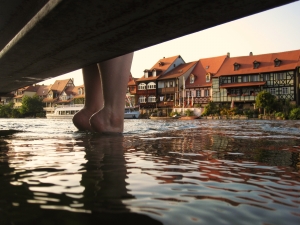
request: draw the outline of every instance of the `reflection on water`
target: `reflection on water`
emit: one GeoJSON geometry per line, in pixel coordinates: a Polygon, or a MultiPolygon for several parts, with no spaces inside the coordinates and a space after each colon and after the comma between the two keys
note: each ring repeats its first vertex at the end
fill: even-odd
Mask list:
{"type": "Polygon", "coordinates": [[[1,120],[0,122],[0,224],[149,224],[298,224],[300,220],[300,122],[282,121],[209,121],[205,120],[183,121],[126,120],[124,136],[106,136],[77,132],[70,121],[48,120],[1,120]]]}

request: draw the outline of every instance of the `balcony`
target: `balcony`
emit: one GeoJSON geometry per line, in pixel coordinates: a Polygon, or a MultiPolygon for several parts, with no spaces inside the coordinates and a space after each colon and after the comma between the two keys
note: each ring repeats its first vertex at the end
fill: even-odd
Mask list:
{"type": "Polygon", "coordinates": [[[168,94],[175,93],[176,89],[176,87],[168,87],[164,88],[159,88],[158,90],[158,94],[168,94]]]}
{"type": "Polygon", "coordinates": [[[174,107],[174,101],[168,101],[164,102],[161,102],[157,103],[157,107],[163,108],[164,107],[174,107]]]}

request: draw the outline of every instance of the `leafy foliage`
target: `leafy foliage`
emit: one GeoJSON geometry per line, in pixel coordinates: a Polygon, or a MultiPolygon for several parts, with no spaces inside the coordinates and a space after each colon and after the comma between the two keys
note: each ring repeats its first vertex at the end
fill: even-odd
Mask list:
{"type": "Polygon", "coordinates": [[[289,115],[289,119],[295,120],[299,120],[300,118],[300,107],[292,109],[289,115]]]}
{"type": "Polygon", "coordinates": [[[275,104],[276,100],[275,96],[265,90],[258,93],[256,99],[256,107],[260,108],[264,108],[267,112],[269,112],[274,109],[275,104]]]}
{"type": "Polygon", "coordinates": [[[36,95],[32,96],[34,97],[24,96],[22,99],[22,105],[20,108],[20,112],[25,116],[34,116],[38,113],[43,112],[43,103],[41,99],[36,95]]]}
{"type": "Polygon", "coordinates": [[[4,105],[0,105],[0,117],[3,118],[17,118],[21,116],[19,111],[16,109],[14,109],[14,104],[12,101],[11,103],[4,105]]]}
{"type": "Polygon", "coordinates": [[[217,103],[211,102],[210,102],[205,106],[204,111],[202,115],[205,116],[216,114],[219,114],[219,110],[217,105],[215,104],[217,103]]]}

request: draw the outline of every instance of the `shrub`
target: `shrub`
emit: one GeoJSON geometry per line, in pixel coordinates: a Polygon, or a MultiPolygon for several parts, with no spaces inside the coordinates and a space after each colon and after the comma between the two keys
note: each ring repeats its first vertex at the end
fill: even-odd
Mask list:
{"type": "Polygon", "coordinates": [[[185,109],[185,114],[188,116],[193,116],[193,111],[192,111],[188,109],[186,111],[185,109]]]}
{"type": "Polygon", "coordinates": [[[292,109],[289,115],[289,119],[295,120],[299,120],[300,118],[300,108],[299,107],[297,108],[292,109]]]}

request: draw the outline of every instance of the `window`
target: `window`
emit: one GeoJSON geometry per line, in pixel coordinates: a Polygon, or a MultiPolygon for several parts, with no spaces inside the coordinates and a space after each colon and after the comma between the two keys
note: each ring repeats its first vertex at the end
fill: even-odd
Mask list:
{"type": "Polygon", "coordinates": [[[149,96],[148,98],[148,102],[156,102],[156,97],[154,96],[149,96]]]}
{"type": "Polygon", "coordinates": [[[249,76],[242,76],[242,82],[249,82],[249,76]]]}
{"type": "Polygon", "coordinates": [[[253,82],[259,81],[259,75],[251,75],[250,77],[250,81],[253,82]]]}
{"type": "Polygon", "coordinates": [[[190,91],[186,91],[186,97],[191,97],[191,92],[190,91]]]}
{"type": "Polygon", "coordinates": [[[190,76],[190,83],[193,84],[195,79],[194,75],[192,73],[190,76]]]}
{"type": "Polygon", "coordinates": [[[207,97],[209,96],[209,90],[207,89],[205,90],[204,91],[204,96],[207,97]]]}
{"type": "Polygon", "coordinates": [[[259,62],[255,60],[253,63],[253,68],[256,69],[260,66],[260,62],[259,62]]]}
{"type": "Polygon", "coordinates": [[[276,79],[279,80],[285,79],[284,78],[284,73],[277,73],[276,75],[276,79]]]}
{"type": "Polygon", "coordinates": [[[282,87],[282,94],[288,94],[288,88],[286,87],[282,87]]]}
{"type": "Polygon", "coordinates": [[[138,85],[138,90],[145,90],[146,88],[146,84],[144,83],[142,83],[138,85]]]}
{"type": "Polygon", "coordinates": [[[147,89],[156,89],[156,84],[154,82],[150,82],[147,86],[147,89]]]}
{"type": "Polygon", "coordinates": [[[238,81],[238,77],[236,76],[232,76],[231,79],[231,83],[237,83],[238,81]]]}
{"type": "Polygon", "coordinates": [[[146,97],[144,96],[140,96],[139,98],[139,102],[142,103],[146,103],[146,97]]]}
{"type": "Polygon", "coordinates": [[[270,91],[271,94],[274,95],[276,94],[276,89],[275,88],[271,88],[270,91]]]}
{"type": "Polygon", "coordinates": [[[274,61],[274,65],[275,67],[279,67],[281,63],[281,59],[280,61],[277,57],[274,61]]]}
{"type": "Polygon", "coordinates": [[[234,71],[236,71],[240,68],[240,64],[236,63],[234,63],[234,71]]]}
{"type": "Polygon", "coordinates": [[[200,97],[201,95],[201,94],[200,90],[196,90],[196,97],[200,97]]]}
{"type": "Polygon", "coordinates": [[[270,74],[264,74],[264,81],[266,81],[270,80],[270,74]]]}
{"type": "Polygon", "coordinates": [[[210,74],[208,74],[210,73],[206,74],[206,82],[210,82],[210,74]]]}

